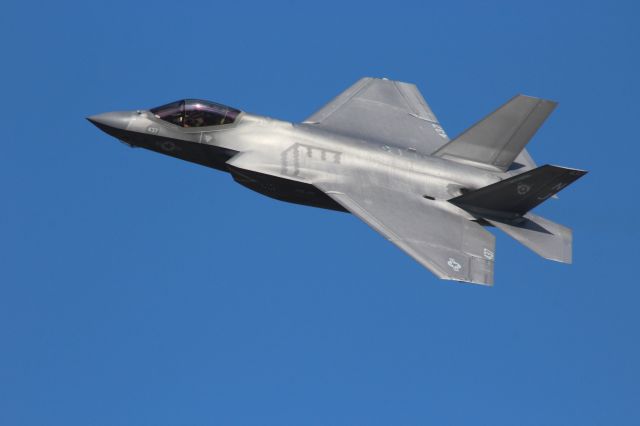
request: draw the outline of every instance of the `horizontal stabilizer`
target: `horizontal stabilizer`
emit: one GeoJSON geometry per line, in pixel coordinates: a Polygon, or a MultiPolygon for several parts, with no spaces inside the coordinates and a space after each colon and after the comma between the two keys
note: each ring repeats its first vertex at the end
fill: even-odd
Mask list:
{"type": "Polygon", "coordinates": [[[459,136],[436,151],[433,155],[452,160],[503,172],[507,170],[525,147],[529,141],[558,104],[552,101],[523,95],[517,95],[498,109],[468,129],[459,136]]]}
{"type": "Polygon", "coordinates": [[[491,224],[500,229],[516,240],[544,258],[564,263],[572,263],[572,231],[568,228],[536,215],[529,213],[523,217],[514,221],[487,219],[491,224]]]}
{"type": "Polygon", "coordinates": [[[550,165],[545,165],[499,182],[464,194],[450,200],[451,203],[481,217],[488,218],[513,218],[520,217],[576,180],[587,173],[586,171],[550,165]]]}

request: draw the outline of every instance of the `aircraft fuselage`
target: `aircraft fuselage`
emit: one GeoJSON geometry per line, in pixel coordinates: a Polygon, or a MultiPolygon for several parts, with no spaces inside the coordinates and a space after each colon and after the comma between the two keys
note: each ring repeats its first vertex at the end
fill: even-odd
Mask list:
{"type": "Polygon", "coordinates": [[[402,183],[421,195],[434,200],[446,200],[461,194],[465,190],[472,190],[499,181],[497,174],[443,159],[388,145],[380,147],[361,140],[317,129],[308,124],[296,124],[242,112],[235,123],[216,127],[183,128],[161,120],[148,111],[99,114],[88,119],[100,129],[133,147],[139,147],[230,173],[235,181],[252,190],[279,200],[316,207],[342,211],[347,211],[307,180],[324,173],[338,180],[342,170],[365,174],[370,167],[383,167],[395,171],[395,185],[402,183]],[[240,153],[253,153],[265,158],[265,172],[249,170],[227,162],[240,153]]]}

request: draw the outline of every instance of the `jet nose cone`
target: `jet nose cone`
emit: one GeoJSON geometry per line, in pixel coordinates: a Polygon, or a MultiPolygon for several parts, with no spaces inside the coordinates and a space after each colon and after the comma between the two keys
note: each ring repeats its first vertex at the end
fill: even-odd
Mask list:
{"type": "Polygon", "coordinates": [[[110,112],[106,113],[100,114],[87,117],[88,122],[89,121],[101,129],[106,131],[105,127],[113,129],[122,130],[126,130],[131,120],[133,113],[129,112],[110,112]]]}

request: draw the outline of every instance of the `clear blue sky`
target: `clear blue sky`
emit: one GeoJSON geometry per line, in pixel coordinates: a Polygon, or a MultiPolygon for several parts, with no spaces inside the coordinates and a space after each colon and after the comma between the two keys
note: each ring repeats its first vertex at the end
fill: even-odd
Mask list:
{"type": "Polygon", "coordinates": [[[0,166],[3,197],[0,220],[0,425],[640,425],[640,308],[638,205],[640,7],[633,1],[527,2],[327,2],[189,2],[55,2],[4,4],[0,16],[2,152],[0,166]],[[592,172],[536,212],[575,229],[575,262],[571,267],[543,260],[504,235],[497,235],[496,287],[486,288],[440,281],[353,216],[277,202],[236,185],[228,175],[142,150],[131,150],[91,126],[83,117],[100,112],[145,108],[187,97],[207,98],[257,113],[299,122],[361,76],[385,77],[416,83],[451,136],[457,134],[518,92],[558,100],[560,105],[529,147],[538,162],[588,169],[592,172]]]}

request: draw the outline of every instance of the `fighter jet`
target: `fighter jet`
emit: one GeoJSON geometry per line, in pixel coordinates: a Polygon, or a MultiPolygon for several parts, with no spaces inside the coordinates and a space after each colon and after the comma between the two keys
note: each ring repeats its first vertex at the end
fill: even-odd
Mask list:
{"type": "Polygon", "coordinates": [[[89,121],[108,134],[133,147],[140,147],[230,173],[235,181],[255,191],[283,201],[352,213],[442,279],[489,285],[493,285],[495,254],[495,237],[486,227],[498,228],[543,257],[565,263],[572,261],[572,230],[530,212],[534,208],[582,176],[587,171],[551,165],[537,167],[525,146],[557,105],[553,101],[522,95],[517,95],[454,139],[450,139],[415,85],[386,79],[364,77],[299,124],[248,113],[217,103],[194,99],[182,100],[148,110],[105,113],[88,117],[89,121]]]}

